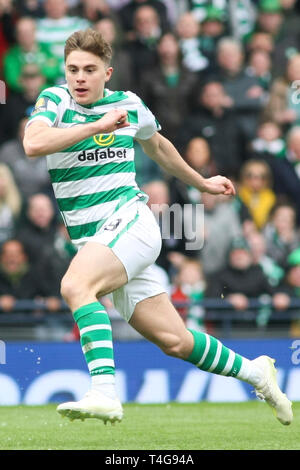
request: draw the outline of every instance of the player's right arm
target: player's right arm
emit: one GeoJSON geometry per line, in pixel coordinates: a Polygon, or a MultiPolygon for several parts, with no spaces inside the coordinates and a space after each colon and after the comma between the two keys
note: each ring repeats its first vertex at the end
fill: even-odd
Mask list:
{"type": "Polygon", "coordinates": [[[30,157],[37,157],[59,152],[85,139],[97,134],[104,133],[110,133],[120,128],[128,126],[127,117],[127,111],[120,109],[115,109],[108,112],[100,119],[94,122],[73,126],[69,128],[63,128],[51,127],[45,122],[41,120],[35,120],[26,128],[23,143],[25,153],[30,157]]]}

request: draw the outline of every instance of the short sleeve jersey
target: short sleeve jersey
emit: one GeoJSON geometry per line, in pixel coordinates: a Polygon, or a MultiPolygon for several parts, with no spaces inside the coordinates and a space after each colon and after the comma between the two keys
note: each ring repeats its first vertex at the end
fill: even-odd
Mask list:
{"type": "Polygon", "coordinates": [[[113,133],[95,135],[59,152],[47,156],[47,165],[57,202],[71,239],[76,240],[87,239],[95,234],[99,230],[109,217],[138,199],[147,201],[147,195],[140,190],[135,181],[134,144],[134,137],[144,140],[150,138],[156,131],[160,130],[160,126],[152,113],[137,95],[131,92],[113,91],[105,89],[103,98],[97,102],[86,106],[79,105],[72,97],[66,85],[48,88],[40,94],[28,124],[37,120],[42,120],[51,127],[66,128],[97,120],[110,110],[119,107],[127,110],[130,126],[117,130],[113,133]]]}

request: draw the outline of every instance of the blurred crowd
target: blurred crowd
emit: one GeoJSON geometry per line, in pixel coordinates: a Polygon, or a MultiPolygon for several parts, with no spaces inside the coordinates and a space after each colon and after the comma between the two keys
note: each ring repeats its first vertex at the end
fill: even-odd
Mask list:
{"type": "MultiPolygon", "coordinates": [[[[300,297],[300,0],[0,0],[0,72],[6,91],[0,90],[0,310],[11,312],[17,299],[44,299],[50,312],[60,307],[60,280],[75,253],[56,206],[48,176],[45,158],[26,158],[22,144],[24,128],[39,94],[44,88],[64,82],[63,50],[66,39],[75,30],[93,27],[112,45],[114,73],[107,87],[113,90],[130,90],[138,94],[152,111],[162,127],[161,133],[172,141],[189,165],[206,177],[221,174],[232,178],[238,194],[232,198],[203,194],[164,173],[136,144],[137,183],[149,196],[149,204],[161,224],[170,214],[169,207],[173,207],[169,235],[163,238],[163,247],[157,262],[158,273],[175,302],[191,302],[191,307],[181,307],[180,312],[189,326],[205,329],[205,314],[200,304],[203,298],[226,298],[236,310],[247,310],[251,298],[269,298],[275,310],[284,311],[294,298],[300,297]],[[203,217],[196,217],[192,209],[202,204],[203,217]],[[189,243],[193,235],[200,240],[195,250],[189,243]]],[[[300,325],[294,322],[291,335],[299,335],[300,325]]]]}

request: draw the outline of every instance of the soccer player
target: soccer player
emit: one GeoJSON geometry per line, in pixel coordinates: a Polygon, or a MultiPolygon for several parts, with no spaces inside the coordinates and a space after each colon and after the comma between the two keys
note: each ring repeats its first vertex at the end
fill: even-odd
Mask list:
{"type": "Polygon", "coordinates": [[[127,322],[146,338],[156,344],[167,354],[192,363],[200,369],[242,380],[254,386],[258,397],[264,399],[274,410],[279,422],[290,425],[293,416],[290,402],[277,385],[273,360],[265,355],[251,361],[230,350],[215,338],[201,332],[187,329],[156,277],[151,266],[155,261],[161,249],[161,234],[155,219],[147,204],[147,195],[136,186],[135,178],[133,142],[136,138],[147,154],[169,173],[201,191],[216,194],[233,195],[235,191],[231,180],[221,176],[205,179],[185,163],[172,144],[159,133],[160,126],[147,106],[132,92],[113,91],[104,88],[114,70],[110,67],[111,49],[98,32],[89,29],[76,32],[69,37],[65,46],[66,84],[49,88],[41,93],[25,132],[24,147],[28,157],[47,156],[48,167],[58,205],[71,238],[78,250],[62,280],[61,291],[72,312],[80,332],[82,349],[91,375],[91,388],[80,401],[60,404],[57,409],[59,413],[72,419],[98,418],[104,421],[121,421],[123,414],[122,406],[116,394],[114,375],[115,369],[110,321],[105,309],[97,299],[111,292],[114,304],[127,322]]]}

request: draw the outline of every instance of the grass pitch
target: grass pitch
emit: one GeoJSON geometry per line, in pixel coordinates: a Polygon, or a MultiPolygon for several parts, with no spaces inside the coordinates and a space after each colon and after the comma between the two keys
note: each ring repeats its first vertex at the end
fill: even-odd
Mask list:
{"type": "Polygon", "coordinates": [[[161,405],[148,405],[128,404],[124,405],[125,415],[122,423],[112,426],[108,423],[106,427],[101,421],[94,419],[70,422],[67,418],[62,419],[57,413],[54,405],[40,406],[24,406],[0,407],[0,450],[156,450],[300,450],[300,402],[294,404],[294,422],[289,426],[283,426],[274,418],[270,409],[265,403],[255,402],[226,404],[216,403],[183,404],[173,403],[161,405]]]}

